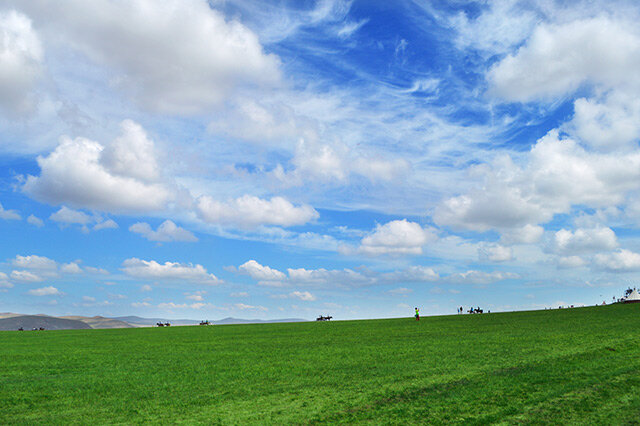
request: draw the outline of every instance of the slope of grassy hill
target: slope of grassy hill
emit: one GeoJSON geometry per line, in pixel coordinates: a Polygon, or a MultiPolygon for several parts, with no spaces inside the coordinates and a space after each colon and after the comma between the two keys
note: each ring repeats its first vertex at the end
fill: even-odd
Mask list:
{"type": "Polygon", "coordinates": [[[640,414],[640,304],[530,312],[426,317],[417,322],[411,319],[101,330],[81,330],[33,333],[0,332],[0,424],[135,423],[240,424],[355,423],[393,424],[432,423],[482,424],[491,423],[621,424],[637,422],[640,414]]]}
{"type": "Polygon", "coordinates": [[[134,326],[128,323],[110,318],[103,317],[99,316],[88,317],[82,316],[64,316],[59,318],[78,320],[88,324],[91,328],[96,329],[123,328],[133,328],[134,326]]]}

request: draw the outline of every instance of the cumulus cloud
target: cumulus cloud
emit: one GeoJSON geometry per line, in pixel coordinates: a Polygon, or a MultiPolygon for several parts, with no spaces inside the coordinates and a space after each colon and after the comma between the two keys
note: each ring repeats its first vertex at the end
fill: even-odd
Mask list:
{"type": "Polygon", "coordinates": [[[179,281],[185,281],[211,285],[222,283],[215,275],[208,272],[202,265],[184,264],[173,262],[167,262],[161,264],[153,260],[148,261],[135,258],[130,258],[123,261],[122,270],[128,275],[136,278],[179,281]]]}
{"type": "Polygon", "coordinates": [[[597,254],[594,258],[597,265],[611,272],[628,272],[640,270],[640,254],[624,249],[619,249],[618,251],[607,254],[597,254]]]}
{"type": "Polygon", "coordinates": [[[592,98],[579,98],[574,103],[574,116],[567,126],[579,139],[591,147],[598,150],[627,149],[635,148],[640,135],[640,103],[637,90],[612,90],[603,95],[592,98]]]}
{"type": "Polygon", "coordinates": [[[0,273],[0,288],[13,288],[14,286],[13,284],[8,281],[8,277],[5,273],[1,272],[0,273]]]}
{"type": "Polygon", "coordinates": [[[436,281],[441,277],[432,268],[419,265],[410,266],[402,270],[396,271],[389,273],[382,274],[381,280],[384,282],[432,282],[436,281]]]}
{"type": "Polygon", "coordinates": [[[597,251],[607,251],[616,248],[618,244],[615,233],[609,227],[600,227],[596,228],[586,229],[580,228],[573,231],[562,229],[556,232],[551,243],[551,249],[556,252],[567,255],[572,255],[597,251]]]}
{"type": "Polygon", "coordinates": [[[232,305],[236,308],[240,310],[253,310],[264,311],[268,311],[268,308],[261,306],[260,305],[256,306],[240,303],[232,305]]]}
{"type": "Polygon", "coordinates": [[[502,262],[509,261],[513,259],[513,251],[510,247],[506,247],[498,244],[485,244],[478,248],[478,254],[480,260],[486,260],[492,262],[502,262]]]}
{"type": "Polygon", "coordinates": [[[52,221],[64,224],[74,224],[85,225],[91,221],[91,217],[84,213],[83,212],[67,208],[66,206],[62,206],[58,211],[52,214],[49,218],[52,221]]]}
{"type": "Polygon", "coordinates": [[[258,281],[259,285],[275,287],[296,286],[319,287],[337,287],[348,288],[369,286],[381,284],[389,284],[401,282],[432,282],[439,280],[439,275],[431,268],[423,266],[412,266],[398,271],[382,273],[369,270],[365,268],[352,269],[346,268],[341,270],[294,268],[288,268],[286,274],[282,272],[260,264],[252,260],[238,267],[236,272],[247,274],[258,281]]]}
{"type": "Polygon", "coordinates": [[[465,272],[453,274],[447,277],[446,281],[456,284],[468,284],[485,285],[504,280],[521,278],[518,274],[507,272],[493,271],[495,272],[489,272],[474,270],[470,270],[465,272]]]}
{"type": "Polygon", "coordinates": [[[79,274],[83,272],[81,267],[75,262],[72,262],[64,264],[60,267],[60,271],[64,273],[73,274],[79,274]]]}
{"type": "Polygon", "coordinates": [[[93,227],[92,229],[95,231],[106,229],[116,229],[119,227],[118,225],[115,221],[111,219],[108,219],[101,222],[96,223],[93,227]]]}
{"type": "Polygon", "coordinates": [[[32,214],[27,218],[27,222],[32,225],[38,227],[42,227],[45,225],[44,224],[43,220],[37,217],[32,214]]]}
{"type": "Polygon", "coordinates": [[[287,186],[294,186],[301,185],[309,180],[324,182],[344,182],[352,175],[359,175],[365,177],[374,182],[381,181],[389,181],[403,175],[410,167],[410,163],[401,158],[391,159],[372,156],[366,159],[361,155],[357,156],[348,149],[346,145],[339,143],[330,144],[320,143],[310,140],[300,139],[296,149],[294,157],[291,161],[294,170],[286,171],[280,164],[271,174],[279,181],[287,186]]]}
{"type": "Polygon", "coordinates": [[[562,256],[557,258],[557,264],[559,268],[574,268],[581,267],[586,265],[586,260],[579,256],[574,255],[572,256],[562,256]]]}
{"type": "Polygon", "coordinates": [[[149,139],[143,128],[138,124],[130,120],[124,120],[121,125],[122,130],[122,134],[104,148],[100,157],[100,161],[104,167],[112,173],[120,176],[133,178],[148,183],[153,182],[158,180],[160,176],[159,166],[156,157],[155,147],[153,141],[149,139]]]}
{"type": "Polygon", "coordinates": [[[21,12],[13,11],[0,11],[0,109],[9,114],[15,116],[26,112],[32,108],[31,92],[42,72],[42,62],[44,54],[38,34],[33,29],[31,20],[21,12]]]}
{"type": "Polygon", "coordinates": [[[200,196],[197,201],[197,210],[201,219],[208,223],[234,226],[242,228],[252,228],[262,225],[271,225],[288,226],[301,225],[318,218],[319,214],[314,208],[308,205],[295,206],[287,200],[281,197],[274,197],[268,200],[249,195],[245,195],[239,198],[225,202],[218,201],[209,196],[200,196]]]}
{"type": "MultiPolygon", "coordinates": [[[[66,204],[76,207],[107,211],[150,211],[162,209],[175,197],[173,190],[163,183],[137,179],[140,174],[149,177],[150,171],[140,172],[124,171],[119,168],[112,170],[103,163],[103,152],[105,148],[102,144],[83,138],[71,139],[64,136],[55,150],[47,156],[36,158],[41,171],[39,176],[28,176],[22,187],[23,191],[37,199],[52,204],[66,204]]],[[[134,145],[130,158],[122,151],[127,149],[122,144],[118,149],[118,156],[125,158],[120,162],[114,160],[106,161],[110,166],[133,163],[139,154],[134,145]]],[[[128,140],[140,137],[141,130],[137,126],[125,121],[122,127],[123,134],[121,138],[128,140]]],[[[148,168],[149,160],[144,167],[148,168]]]]}
{"type": "Polygon", "coordinates": [[[544,234],[544,227],[528,224],[520,228],[509,229],[501,231],[501,242],[508,245],[513,244],[532,244],[538,242],[544,234]]]}
{"type": "Polygon", "coordinates": [[[158,304],[158,308],[165,309],[200,309],[204,307],[208,305],[204,303],[197,303],[199,302],[189,304],[185,303],[181,304],[179,304],[172,302],[166,302],[158,304]]]}
{"type": "Polygon", "coordinates": [[[97,0],[89,4],[81,0],[68,1],[62,5],[45,0],[18,4],[28,12],[52,41],[81,52],[96,63],[105,66],[117,74],[113,83],[135,98],[139,103],[150,110],[168,113],[189,114],[200,112],[212,106],[220,105],[238,86],[272,86],[280,83],[280,61],[275,55],[265,53],[256,34],[236,20],[227,21],[221,12],[211,8],[208,2],[199,0],[155,2],[151,0],[138,0],[127,2],[115,2],[107,0],[97,0]]]}
{"type": "Polygon", "coordinates": [[[417,223],[408,221],[404,219],[389,222],[383,225],[378,224],[373,232],[362,239],[358,251],[365,254],[372,255],[395,254],[421,254],[423,245],[429,242],[435,241],[437,238],[435,231],[430,228],[424,228],[417,223]]]}
{"type": "Polygon", "coordinates": [[[521,229],[528,225],[535,226],[549,221],[556,213],[568,213],[572,205],[582,205],[594,208],[615,206],[623,203],[628,192],[640,188],[640,151],[623,155],[614,153],[609,154],[588,152],[572,139],[560,139],[558,130],[552,130],[535,144],[526,157],[528,161],[524,167],[517,166],[508,155],[497,157],[491,166],[485,165],[474,168],[472,172],[483,181],[481,185],[465,194],[444,200],[434,211],[434,219],[437,224],[476,231],[521,229]]]}
{"type": "Polygon", "coordinates": [[[628,82],[630,76],[634,76],[640,68],[640,39],[635,25],[624,21],[615,21],[606,17],[598,17],[593,19],[579,20],[562,24],[544,24],[537,27],[527,42],[515,55],[510,55],[499,62],[487,73],[493,95],[512,101],[526,101],[565,94],[573,91],[586,82],[591,82],[609,87],[628,82]]]}
{"type": "Polygon", "coordinates": [[[512,0],[486,3],[487,9],[477,16],[471,18],[466,12],[460,12],[449,19],[449,24],[457,33],[455,41],[460,48],[473,48],[493,54],[499,54],[519,43],[527,37],[539,19],[534,12],[520,8],[519,2],[512,0]]]}
{"type": "Polygon", "coordinates": [[[59,290],[56,288],[52,286],[48,286],[43,288],[33,289],[28,291],[28,294],[35,296],[45,296],[56,295],[61,294],[59,290]]]}
{"type": "Polygon", "coordinates": [[[197,242],[198,238],[189,231],[178,226],[170,220],[165,220],[155,232],[148,223],[140,222],[130,226],[129,231],[140,234],[149,241],[168,242],[174,241],[191,242],[197,242]]]}
{"type": "Polygon", "coordinates": [[[413,293],[413,290],[408,288],[402,287],[394,289],[388,291],[390,294],[395,295],[405,296],[409,294],[413,293]]]}
{"type": "Polygon", "coordinates": [[[42,256],[35,255],[31,255],[25,256],[17,255],[11,262],[13,266],[20,268],[36,270],[45,271],[55,271],[57,268],[57,262],[49,258],[42,256]]]}
{"type": "Polygon", "coordinates": [[[281,281],[285,279],[286,275],[282,272],[272,268],[260,264],[254,260],[249,260],[243,264],[238,267],[238,271],[242,273],[246,274],[259,281],[281,281]]]}
{"type": "Polygon", "coordinates": [[[0,206],[0,219],[11,220],[20,220],[21,218],[20,214],[17,211],[13,210],[5,210],[2,205],[1,203],[0,206]]]}
{"type": "Polygon", "coordinates": [[[314,295],[307,291],[302,291],[304,292],[298,291],[294,291],[290,293],[289,292],[289,297],[294,298],[296,298],[303,301],[314,301],[317,299],[314,295]]]}
{"type": "Polygon", "coordinates": [[[44,280],[44,278],[37,274],[29,271],[23,270],[15,270],[11,272],[10,276],[12,280],[23,282],[40,282],[44,280]]]}

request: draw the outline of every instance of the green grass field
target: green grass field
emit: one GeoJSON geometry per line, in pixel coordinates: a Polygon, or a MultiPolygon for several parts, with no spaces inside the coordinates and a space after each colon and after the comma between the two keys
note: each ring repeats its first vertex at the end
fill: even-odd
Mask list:
{"type": "Polygon", "coordinates": [[[640,304],[545,311],[437,317],[423,317],[419,322],[409,319],[226,326],[27,332],[0,332],[0,424],[91,424],[152,423],[259,424],[368,423],[373,424],[470,423],[639,424],[640,415],[640,304]]]}

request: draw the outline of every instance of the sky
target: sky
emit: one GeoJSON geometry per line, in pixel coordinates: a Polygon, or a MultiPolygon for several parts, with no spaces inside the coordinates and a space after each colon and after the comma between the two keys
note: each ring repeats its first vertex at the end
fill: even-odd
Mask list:
{"type": "Polygon", "coordinates": [[[640,265],[640,5],[632,1],[418,1],[106,0],[0,0],[0,312],[208,319],[228,318],[314,318],[320,314],[346,319],[412,316],[414,306],[424,315],[452,314],[460,306],[502,311],[607,303],[638,282],[640,265]]]}

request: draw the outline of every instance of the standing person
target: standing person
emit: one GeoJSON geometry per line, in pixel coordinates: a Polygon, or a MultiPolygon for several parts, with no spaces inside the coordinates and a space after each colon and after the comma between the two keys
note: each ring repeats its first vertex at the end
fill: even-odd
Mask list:
{"type": "Polygon", "coordinates": [[[419,310],[416,306],[415,308],[415,315],[416,321],[419,321],[420,317],[419,314],[419,310]]]}

